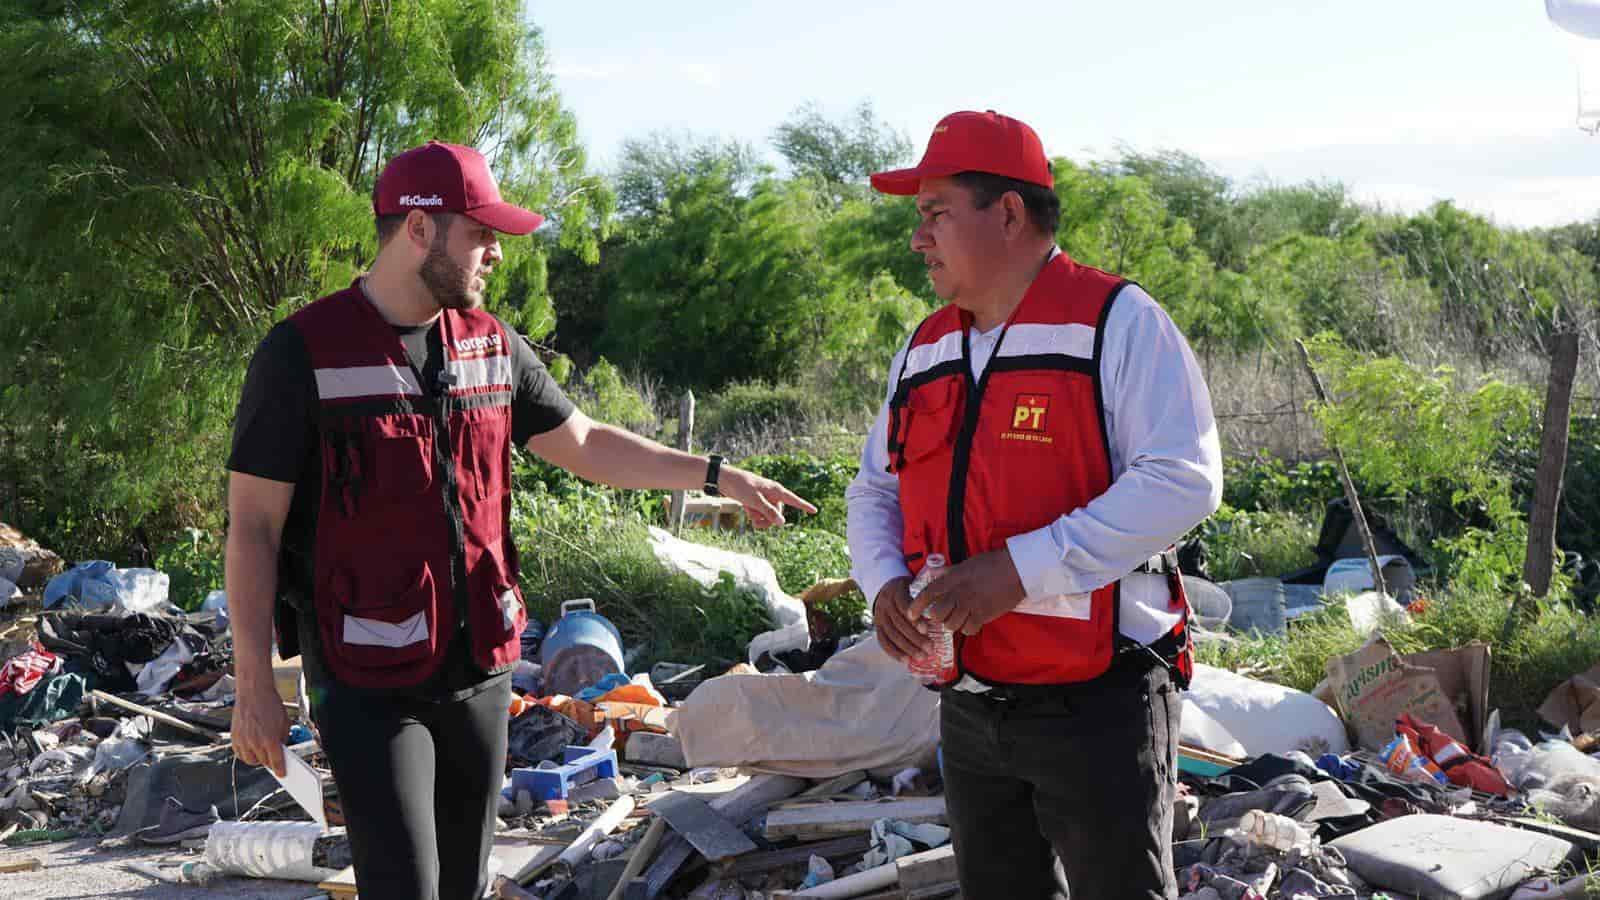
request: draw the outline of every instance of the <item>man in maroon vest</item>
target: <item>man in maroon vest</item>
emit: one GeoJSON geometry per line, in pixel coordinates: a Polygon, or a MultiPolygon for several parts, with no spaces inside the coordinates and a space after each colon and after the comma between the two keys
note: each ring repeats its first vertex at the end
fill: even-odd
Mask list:
{"type": "Polygon", "coordinates": [[[943,625],[956,635],[956,674],[942,689],[941,722],[946,797],[963,894],[968,898],[1066,896],[1114,900],[1176,897],[1170,840],[1181,689],[1191,669],[1187,608],[1171,545],[1221,502],[1220,452],[1206,387],[1188,345],[1165,312],[1137,285],[1070,259],[1054,245],[1060,206],[1039,137],[1027,124],[991,111],[954,113],[939,122],[917,167],[872,175],[877,191],[915,196],[921,222],[910,239],[944,305],[921,323],[892,363],[887,400],[867,439],[859,474],[847,492],[853,575],[873,602],[878,639],[888,653],[902,660],[927,653],[930,631],[943,625]],[[913,600],[908,586],[930,555],[943,555],[951,565],[913,600]]]}
{"type": "Polygon", "coordinates": [[[386,900],[464,900],[481,897],[506,756],[510,678],[525,617],[511,528],[511,448],[516,444],[589,480],[630,488],[704,489],[738,499],[757,528],[783,522],[782,504],[815,510],[776,482],[591,421],[566,398],[523,337],[481,309],[486,282],[501,258],[499,235],[533,232],[543,217],[503,201],[484,158],[472,148],[432,141],[394,158],[377,180],[373,196],[380,251],[369,272],[345,289],[307,305],[271,330],[252,359],[240,402],[231,457],[226,582],[235,639],[237,689],[232,741],[239,760],[283,772],[288,721],[275,690],[270,661],[274,626],[282,656],[302,655],[314,720],[337,782],[361,895],[386,900]]]}

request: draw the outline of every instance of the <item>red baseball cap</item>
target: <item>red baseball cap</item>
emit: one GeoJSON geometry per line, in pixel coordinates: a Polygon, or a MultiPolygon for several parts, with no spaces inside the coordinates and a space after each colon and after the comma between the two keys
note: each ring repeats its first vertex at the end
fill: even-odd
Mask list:
{"type": "Polygon", "coordinates": [[[918,194],[922,178],[946,176],[969,171],[984,172],[1053,188],[1053,175],[1038,135],[1031,127],[1019,120],[989,110],[984,112],[960,111],[946,116],[935,126],[922,159],[916,167],[875,173],[870,176],[871,185],[880,192],[897,195],[918,194]]]}
{"type": "Polygon", "coordinates": [[[472,147],[433,141],[393,157],[378,178],[374,195],[374,212],[379,216],[408,213],[411,209],[462,214],[499,232],[520,235],[531,233],[545,220],[541,215],[503,201],[484,157],[472,147]]]}

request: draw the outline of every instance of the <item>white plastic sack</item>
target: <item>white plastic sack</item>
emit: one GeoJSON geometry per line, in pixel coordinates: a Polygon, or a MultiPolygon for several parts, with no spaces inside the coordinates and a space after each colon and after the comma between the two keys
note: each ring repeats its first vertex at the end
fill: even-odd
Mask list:
{"type": "Polygon", "coordinates": [[[901,663],[888,656],[874,637],[834,654],[819,670],[800,674],[725,675],[704,681],[669,717],[669,728],[679,740],[690,766],[744,766],[754,771],[824,779],[859,769],[886,778],[909,766],[931,768],[939,738],[939,695],[924,688],[901,663]]]}
{"type": "Polygon", "coordinates": [[[659,528],[650,527],[651,549],[660,562],[672,571],[685,574],[706,587],[716,586],[722,572],[730,573],[740,588],[753,591],[764,599],[776,628],[752,639],[749,648],[749,658],[752,664],[765,652],[809,649],[810,639],[805,607],[802,601],[785,593],[779,585],[771,563],[760,558],[682,540],[659,528]]]}
{"type": "Polygon", "coordinates": [[[1300,750],[1314,758],[1325,752],[1348,753],[1349,745],[1344,723],[1332,709],[1312,695],[1283,686],[1253,679],[1211,666],[1197,664],[1190,689],[1184,694],[1180,736],[1186,743],[1192,735],[1190,721],[1212,723],[1220,728],[1251,756],[1267,753],[1282,755],[1300,750]]]}
{"type": "Polygon", "coordinates": [[[1346,610],[1354,630],[1364,636],[1369,636],[1383,624],[1409,621],[1410,616],[1406,609],[1390,596],[1373,591],[1366,591],[1349,597],[1345,599],[1346,610]]]}
{"type": "Polygon", "coordinates": [[[21,592],[14,582],[4,577],[0,577],[0,608],[5,608],[13,600],[21,596],[21,592]]]}

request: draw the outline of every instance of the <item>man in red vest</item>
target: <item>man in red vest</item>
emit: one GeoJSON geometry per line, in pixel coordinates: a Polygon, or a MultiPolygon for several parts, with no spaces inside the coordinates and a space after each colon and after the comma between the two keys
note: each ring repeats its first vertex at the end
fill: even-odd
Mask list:
{"type": "Polygon", "coordinates": [[[274,685],[270,661],[274,626],[282,656],[302,655],[314,720],[337,782],[361,895],[386,900],[474,900],[482,895],[507,750],[510,677],[526,619],[510,522],[512,446],[520,446],[587,479],[622,487],[719,491],[739,501],[757,528],[783,522],[782,504],[815,510],[776,482],[591,421],[562,393],[524,338],[481,308],[486,282],[502,257],[499,234],[530,234],[543,217],[503,201],[484,157],[470,147],[432,142],[393,158],[376,182],[373,199],[380,251],[370,270],[348,288],[307,305],[271,330],[252,359],[239,406],[231,456],[226,584],[235,639],[237,687],[232,735],[239,760],[284,772],[283,745],[290,727],[274,685]]]}
{"type": "Polygon", "coordinates": [[[1164,311],[1138,285],[1072,260],[1054,245],[1060,206],[1039,137],[1026,123],[991,112],[957,112],[940,120],[917,167],[872,175],[877,191],[915,197],[920,219],[909,246],[925,260],[935,295],[948,303],[924,320],[892,363],[887,399],[868,437],[859,474],[847,492],[853,575],[870,598],[880,644],[899,660],[926,654],[931,630],[943,626],[956,635],[957,673],[942,689],[941,726],[946,802],[964,897],[1066,896],[1111,900],[1176,897],[1170,840],[1181,690],[1191,669],[1186,602],[1171,545],[1219,506],[1221,491],[1220,450],[1206,387],[1187,343],[1164,311]],[[913,600],[907,588],[931,554],[951,564],[913,600]]]}

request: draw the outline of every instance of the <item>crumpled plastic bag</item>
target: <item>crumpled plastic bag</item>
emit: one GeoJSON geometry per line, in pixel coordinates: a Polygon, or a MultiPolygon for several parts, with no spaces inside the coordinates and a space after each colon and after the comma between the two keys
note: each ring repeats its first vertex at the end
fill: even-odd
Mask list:
{"type": "Polygon", "coordinates": [[[870,848],[854,871],[863,871],[883,865],[919,851],[912,844],[921,844],[923,849],[932,849],[943,845],[949,841],[950,828],[929,823],[913,824],[896,819],[882,818],[873,822],[870,832],[870,848]]]}
{"type": "Polygon", "coordinates": [[[802,889],[808,889],[834,880],[835,876],[832,866],[824,857],[813,855],[809,858],[807,874],[801,885],[802,889]]]}
{"type": "Polygon", "coordinates": [[[165,573],[146,568],[117,569],[110,561],[94,560],[80,563],[51,579],[46,586],[43,606],[49,610],[71,599],[86,610],[154,613],[179,611],[168,603],[170,579],[165,573]]]}

